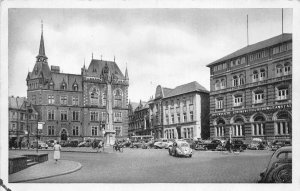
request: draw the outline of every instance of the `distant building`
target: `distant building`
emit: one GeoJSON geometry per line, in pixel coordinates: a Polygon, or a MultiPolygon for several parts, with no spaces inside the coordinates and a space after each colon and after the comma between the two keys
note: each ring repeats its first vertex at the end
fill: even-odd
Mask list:
{"type": "Polygon", "coordinates": [[[31,141],[36,138],[37,126],[37,120],[38,114],[33,106],[29,103],[27,101],[25,97],[16,97],[13,96],[9,97],[9,130],[9,140],[11,144],[14,143],[18,144],[14,146],[18,146],[19,142],[27,142],[27,140],[31,141]]]}
{"type": "Polygon", "coordinates": [[[255,138],[260,138],[267,141],[287,139],[291,139],[292,135],[292,38],[292,34],[283,34],[243,48],[207,65],[210,69],[210,82],[211,86],[210,101],[210,136],[216,138],[229,138],[230,136],[235,139],[240,139],[249,141],[255,138]]]}
{"type": "Polygon", "coordinates": [[[151,135],[149,117],[149,106],[147,102],[144,102],[140,101],[140,102],[136,107],[133,103],[129,103],[129,127],[128,132],[129,136],[138,135],[151,135]]]}
{"type": "Polygon", "coordinates": [[[150,131],[154,136],[156,138],[179,139],[184,138],[209,138],[209,92],[202,86],[197,82],[192,82],[187,84],[181,85],[173,89],[161,87],[159,84],[156,89],[155,98],[149,101],[150,127],[150,131]]]}
{"type": "Polygon", "coordinates": [[[43,31],[41,37],[39,51],[34,68],[27,76],[27,95],[28,101],[34,104],[39,114],[39,122],[45,122],[42,136],[42,140],[53,139],[59,140],[82,139],[90,137],[95,138],[101,138],[105,135],[108,144],[113,144],[115,137],[120,138],[127,137],[128,133],[128,91],[129,81],[127,69],[124,76],[115,61],[108,61],[92,59],[88,67],[84,65],[79,75],[75,74],[61,73],[59,66],[53,66],[49,67],[44,45],[43,31]]]}
{"type": "Polygon", "coordinates": [[[164,138],[171,139],[179,139],[188,138],[192,139],[201,138],[205,139],[209,137],[209,92],[202,86],[196,81],[190,83],[178,86],[165,94],[162,100],[163,122],[163,128],[164,138]]]}

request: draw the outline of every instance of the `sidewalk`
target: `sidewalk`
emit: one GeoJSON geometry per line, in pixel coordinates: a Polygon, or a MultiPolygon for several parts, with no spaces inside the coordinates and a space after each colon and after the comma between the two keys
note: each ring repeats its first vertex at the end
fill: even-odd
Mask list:
{"type": "Polygon", "coordinates": [[[82,166],[79,162],[77,162],[66,160],[59,160],[55,165],[55,162],[52,158],[51,160],[41,163],[35,165],[13,174],[9,175],[9,182],[12,183],[24,182],[34,180],[52,177],[71,173],[80,170],[82,166]]]}
{"type": "MultiPolygon", "coordinates": [[[[94,149],[90,147],[62,147],[61,152],[74,152],[91,153],[97,153],[97,149],[94,149]]],[[[103,152],[103,149],[100,149],[98,153],[110,154],[114,152],[112,148],[113,147],[105,147],[103,152]]],[[[12,149],[8,151],[29,151],[34,152],[37,150],[35,149],[31,149],[24,148],[20,149],[12,149]]],[[[38,149],[38,152],[47,151],[53,151],[53,148],[49,147],[51,148],[45,149],[38,149]]]]}

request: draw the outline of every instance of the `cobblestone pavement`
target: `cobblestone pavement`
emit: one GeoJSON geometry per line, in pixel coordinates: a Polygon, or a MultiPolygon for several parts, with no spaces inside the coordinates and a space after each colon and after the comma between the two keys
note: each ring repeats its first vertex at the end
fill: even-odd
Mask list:
{"type": "MultiPolygon", "coordinates": [[[[265,168],[270,157],[273,152],[269,151],[256,151],[246,150],[245,152],[233,154],[234,153],[206,151],[193,151],[193,158],[180,158],[169,156],[167,149],[160,150],[152,149],[132,149],[126,148],[123,153],[115,152],[111,154],[99,153],[84,153],[68,152],[62,153],[62,159],[77,161],[82,164],[82,169],[73,173],[60,176],[32,181],[30,182],[51,183],[255,183],[259,177],[259,173],[265,168]]],[[[49,157],[53,157],[51,151],[49,157]]]]}

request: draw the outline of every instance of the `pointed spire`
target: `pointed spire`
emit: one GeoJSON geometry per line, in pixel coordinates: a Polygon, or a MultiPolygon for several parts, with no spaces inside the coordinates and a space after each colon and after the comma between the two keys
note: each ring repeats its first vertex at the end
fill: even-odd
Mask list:
{"type": "Polygon", "coordinates": [[[85,62],[85,57],[84,59],[84,64],[83,68],[86,69],[85,62]]]}
{"type": "Polygon", "coordinates": [[[44,40],[43,35],[43,22],[41,19],[41,35],[40,44],[38,57],[46,57],[47,58],[45,54],[44,40]]]}
{"type": "Polygon", "coordinates": [[[125,77],[125,79],[129,79],[127,67],[127,62],[126,64],[125,77]]]}

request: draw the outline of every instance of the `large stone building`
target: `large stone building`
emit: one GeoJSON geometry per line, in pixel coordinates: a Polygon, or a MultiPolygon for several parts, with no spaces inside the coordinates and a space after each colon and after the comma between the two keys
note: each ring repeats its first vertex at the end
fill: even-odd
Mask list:
{"type": "Polygon", "coordinates": [[[129,115],[128,113],[129,121],[129,125],[128,134],[129,136],[140,135],[151,135],[149,117],[149,107],[148,102],[144,102],[140,101],[136,108],[133,103],[129,103],[129,115]]]}
{"type": "Polygon", "coordinates": [[[192,82],[187,84],[181,85],[173,89],[157,86],[154,99],[149,101],[150,129],[150,134],[154,135],[155,138],[180,139],[183,138],[209,138],[209,92],[202,86],[197,82],[192,82]]]}
{"type": "Polygon", "coordinates": [[[210,81],[211,86],[210,103],[210,136],[217,138],[229,138],[230,136],[235,139],[242,139],[248,141],[254,138],[260,138],[264,140],[270,141],[278,139],[290,139],[292,135],[292,39],[292,34],[284,34],[247,46],[209,64],[210,72],[211,76],[210,81]]]}
{"type": "Polygon", "coordinates": [[[61,73],[59,66],[53,66],[49,67],[44,45],[43,31],[41,37],[39,51],[33,71],[28,73],[27,80],[27,97],[30,102],[34,104],[39,114],[39,121],[45,123],[43,130],[43,134],[42,139],[55,139],[59,140],[80,139],[87,137],[101,138],[105,135],[107,143],[113,143],[115,138],[120,138],[127,137],[128,129],[128,91],[129,81],[127,69],[124,76],[115,61],[108,61],[92,59],[88,67],[84,64],[80,75],[75,74],[61,73]]]}

